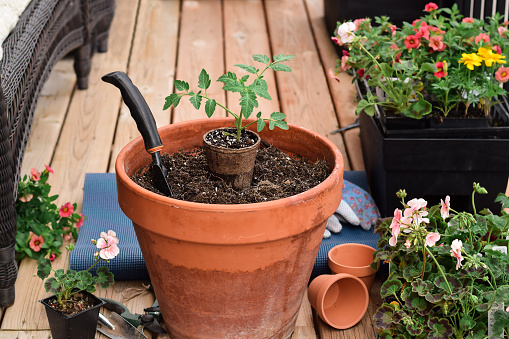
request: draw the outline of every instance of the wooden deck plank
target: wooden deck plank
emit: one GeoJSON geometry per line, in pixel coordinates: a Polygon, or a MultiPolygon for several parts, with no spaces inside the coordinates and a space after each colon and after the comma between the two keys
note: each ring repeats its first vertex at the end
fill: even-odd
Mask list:
{"type": "MultiPolygon", "coordinates": [[[[252,80],[254,76],[243,70],[232,65],[239,64],[253,65],[258,68],[262,69],[263,65],[253,60],[252,55],[256,54],[271,55],[270,44],[266,27],[266,21],[263,4],[262,0],[256,0],[252,1],[226,1],[223,3],[224,9],[225,50],[226,70],[235,72],[238,76],[250,75],[252,80]]],[[[275,80],[274,72],[265,72],[264,79],[267,83],[272,100],[259,99],[259,107],[255,109],[254,114],[261,110],[263,117],[268,117],[270,113],[280,111],[280,107],[275,80]]],[[[240,112],[239,97],[238,93],[233,93],[227,92],[228,107],[236,112],[240,112]]]]}
{"type": "Polygon", "coordinates": [[[301,306],[297,320],[295,330],[292,336],[292,339],[312,339],[317,338],[315,328],[314,329],[313,313],[311,305],[309,302],[307,294],[307,289],[301,305],[301,306]]]}
{"type": "MultiPolygon", "coordinates": [[[[179,23],[180,5],[180,0],[163,1],[159,0],[142,0],[140,6],[137,25],[135,31],[132,51],[128,67],[128,75],[141,92],[150,108],[159,127],[169,124],[170,120],[170,110],[163,111],[164,98],[172,92],[175,73],[176,53],[179,23]]],[[[122,103],[116,130],[109,168],[109,172],[114,172],[115,162],[119,152],[126,144],[140,135],[128,108],[122,103]]]]}
{"type": "Polygon", "coordinates": [[[343,137],[345,142],[348,155],[352,170],[359,171],[363,171],[365,170],[363,157],[361,145],[360,132],[360,128],[358,127],[353,129],[343,132],[343,137]]]}
{"type": "MultiPolygon", "coordinates": [[[[129,48],[125,48],[125,42],[131,40],[139,0],[125,0],[117,3],[117,12],[110,33],[109,53],[95,55],[90,76],[90,88],[85,91],[76,91],[72,98],[71,103],[51,165],[55,172],[51,189],[59,194],[57,205],[70,201],[77,203],[80,211],[82,201],[84,176],[86,172],[105,172],[107,168],[120,99],[120,95],[114,87],[100,84],[100,76],[114,69],[126,69],[129,52],[129,48]]],[[[26,259],[21,262],[15,287],[17,292],[15,304],[6,310],[2,325],[2,330],[35,330],[48,328],[47,320],[43,310],[43,306],[36,301],[50,295],[44,291],[42,281],[35,275],[37,264],[34,260],[26,259]]],[[[63,256],[56,259],[53,265],[55,269],[68,267],[64,249],[63,256]]]]}
{"type": "Polygon", "coordinates": [[[73,68],[73,59],[67,58],[56,64],[41,92],[34,115],[32,129],[23,160],[21,172],[21,178],[25,174],[30,173],[31,168],[35,167],[38,170],[42,170],[45,164],[50,164],[51,160],[69,104],[72,93],[75,89],[76,77],[73,68]]]}
{"type": "MultiPolygon", "coordinates": [[[[182,4],[181,19],[179,38],[176,79],[189,82],[191,91],[198,91],[198,76],[203,68],[207,71],[212,82],[207,94],[218,102],[225,103],[225,96],[221,84],[214,81],[224,73],[223,31],[222,24],[222,5],[221,0],[198,1],[194,0],[184,0],[182,4]]],[[[186,97],[182,99],[177,108],[173,110],[172,123],[206,117],[203,106],[199,111],[194,108],[186,97]]],[[[224,111],[217,109],[214,117],[227,116],[224,111]]]]}
{"type": "Polygon", "coordinates": [[[288,64],[294,71],[290,73],[280,72],[276,74],[281,105],[283,113],[287,114],[288,122],[309,128],[329,138],[340,150],[344,155],[345,170],[350,169],[345,146],[341,135],[329,133],[338,128],[338,123],[335,113],[325,75],[315,43],[309,20],[303,0],[281,0],[277,1],[267,1],[265,4],[273,54],[293,54],[297,56],[288,64]]]}

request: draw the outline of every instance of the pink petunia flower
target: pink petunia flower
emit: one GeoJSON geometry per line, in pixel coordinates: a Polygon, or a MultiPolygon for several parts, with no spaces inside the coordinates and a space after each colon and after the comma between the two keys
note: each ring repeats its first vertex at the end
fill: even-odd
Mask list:
{"type": "Polygon", "coordinates": [[[337,28],[336,34],[339,38],[340,40],[343,44],[350,43],[352,42],[355,36],[354,32],[356,29],[355,23],[351,22],[345,22],[337,28]]]}
{"type": "Polygon", "coordinates": [[[33,198],[33,194],[28,194],[26,195],[21,197],[18,199],[22,202],[28,202],[33,198]]]}
{"type": "Polygon", "coordinates": [[[509,312],[509,305],[506,309],[506,312],[509,312]]]}
{"type": "Polygon", "coordinates": [[[431,12],[438,9],[438,5],[432,2],[431,2],[427,4],[426,3],[424,10],[424,11],[429,12],[431,12]]]}
{"type": "Polygon", "coordinates": [[[418,38],[424,38],[427,40],[429,40],[430,36],[430,32],[428,26],[423,26],[418,29],[419,30],[414,29],[414,31],[418,32],[414,35],[418,38]]]}
{"type": "Polygon", "coordinates": [[[32,168],[31,171],[31,175],[33,180],[35,181],[39,181],[40,179],[40,173],[34,168],[32,168]]]}
{"type": "Polygon", "coordinates": [[[435,51],[440,51],[438,52],[444,51],[446,46],[443,42],[443,40],[442,36],[432,36],[429,41],[429,47],[431,48],[435,51]]]}
{"type": "Polygon", "coordinates": [[[461,240],[456,239],[452,241],[451,248],[451,256],[455,257],[457,259],[456,270],[457,270],[462,266],[461,261],[465,260],[464,259],[461,255],[462,244],[461,240]]]}
{"type": "Polygon", "coordinates": [[[420,45],[420,38],[415,35],[410,35],[406,37],[404,41],[406,48],[410,50],[414,48],[418,48],[420,45]]]}
{"type": "Polygon", "coordinates": [[[76,228],[80,228],[83,224],[85,218],[83,214],[80,213],[80,219],[77,220],[79,221],[77,221],[75,226],[76,228]]]}
{"type": "Polygon", "coordinates": [[[394,36],[396,35],[397,27],[396,25],[392,25],[389,27],[393,37],[394,36]]]}
{"type": "Polygon", "coordinates": [[[343,46],[343,44],[337,37],[333,36],[332,35],[331,39],[334,43],[340,46],[343,46]]]}
{"type": "Polygon", "coordinates": [[[407,239],[404,245],[405,245],[406,248],[410,248],[411,244],[410,240],[408,239],[407,239]]]}
{"type": "Polygon", "coordinates": [[[342,50],[342,54],[343,56],[347,56],[350,57],[350,53],[346,50],[342,50]]]}
{"type": "Polygon", "coordinates": [[[361,19],[355,19],[353,22],[355,26],[355,31],[357,31],[360,27],[360,25],[364,22],[368,20],[367,18],[363,18],[361,19]]]}
{"type": "Polygon", "coordinates": [[[437,241],[440,240],[440,235],[437,233],[431,232],[426,235],[425,246],[431,247],[434,246],[437,241]]]}
{"type": "Polygon", "coordinates": [[[46,169],[46,171],[52,174],[54,174],[54,172],[52,168],[47,165],[44,165],[46,169]]]}
{"type": "Polygon", "coordinates": [[[29,245],[32,250],[36,252],[39,252],[41,249],[41,247],[44,243],[44,238],[35,234],[32,233],[31,239],[29,245]]]}
{"type": "Polygon", "coordinates": [[[498,32],[500,36],[505,37],[506,37],[507,27],[503,26],[499,26],[501,27],[498,27],[498,32]]]}
{"type": "Polygon", "coordinates": [[[346,71],[351,68],[351,66],[347,64],[349,57],[349,56],[344,55],[346,56],[342,56],[341,61],[341,67],[342,71],[346,71]]]}
{"type": "Polygon", "coordinates": [[[67,217],[71,216],[74,211],[74,207],[70,202],[66,202],[59,210],[59,215],[62,217],[67,217]]]}
{"type": "Polygon", "coordinates": [[[49,258],[52,263],[55,259],[56,257],[56,255],[54,253],[52,253],[49,258]]]}
{"type": "Polygon", "coordinates": [[[504,83],[508,81],[509,79],[509,67],[500,67],[495,73],[495,77],[497,81],[504,83]]]}
{"type": "Polygon", "coordinates": [[[96,246],[99,250],[99,255],[102,259],[106,260],[110,260],[116,257],[119,253],[119,249],[117,245],[118,243],[118,238],[116,238],[116,233],[111,230],[107,232],[109,233],[101,232],[101,238],[97,239],[96,246]]]}
{"type": "Polygon", "coordinates": [[[441,210],[440,212],[443,219],[448,218],[450,214],[450,197],[449,195],[447,196],[446,197],[444,202],[441,198],[441,210]]]}
{"type": "Polygon", "coordinates": [[[336,74],[331,70],[330,69],[328,73],[330,78],[336,80],[339,84],[340,80],[336,74]]]}
{"type": "Polygon", "coordinates": [[[494,50],[496,54],[502,54],[502,51],[499,45],[494,45],[492,48],[493,52],[494,50]]]}
{"type": "Polygon", "coordinates": [[[490,39],[488,35],[484,33],[480,33],[479,35],[475,37],[475,43],[477,44],[482,41],[485,43],[489,43],[490,41],[490,39]]]}
{"type": "Polygon", "coordinates": [[[412,22],[412,26],[414,27],[418,24],[421,26],[419,27],[427,26],[427,23],[426,22],[421,20],[422,19],[417,19],[412,22]]]}
{"type": "Polygon", "coordinates": [[[474,18],[470,17],[466,17],[462,19],[462,22],[465,23],[474,23],[474,18]]]}
{"type": "Polygon", "coordinates": [[[437,73],[436,71],[434,74],[437,78],[441,78],[446,76],[448,75],[448,71],[447,73],[444,68],[445,68],[444,62],[437,62],[435,65],[437,69],[437,73]]]}

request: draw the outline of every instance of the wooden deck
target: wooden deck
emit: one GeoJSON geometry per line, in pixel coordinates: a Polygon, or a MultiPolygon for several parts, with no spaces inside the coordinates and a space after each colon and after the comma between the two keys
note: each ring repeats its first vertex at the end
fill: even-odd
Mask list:
{"type": "MultiPolygon", "coordinates": [[[[115,70],[123,70],[128,74],[144,95],[155,116],[158,126],[206,116],[184,102],[174,111],[162,111],[165,96],[173,92],[173,79],[194,80],[204,67],[214,80],[238,63],[251,63],[251,54],[293,54],[297,56],[289,63],[294,72],[276,75],[266,74],[273,101],[263,101],[261,109],[268,112],[281,111],[288,115],[288,121],[314,130],[326,136],[336,144],[344,155],[345,170],[363,170],[363,165],[358,128],[341,134],[331,134],[332,131],[355,121],[354,89],[348,78],[343,78],[341,85],[327,76],[328,69],[333,68],[337,57],[325,28],[322,0],[117,0],[117,9],[111,32],[108,53],[94,55],[89,90],[76,90],[76,82],[71,59],[66,59],[58,63],[44,89],[38,104],[30,140],[23,163],[23,173],[28,173],[32,167],[39,169],[48,163],[56,173],[51,177],[52,193],[61,195],[56,203],[76,202],[81,209],[84,177],[86,172],[113,172],[115,159],[120,149],[139,134],[127,108],[122,104],[118,89],[99,80],[102,75],[115,70]]],[[[14,305],[2,311],[0,338],[48,338],[50,332],[43,306],[36,301],[49,295],[43,290],[42,282],[36,275],[36,261],[24,260],[20,265],[16,288],[16,300],[14,305]]],[[[370,306],[363,320],[356,326],[348,330],[336,330],[324,324],[313,312],[305,297],[293,338],[374,338],[374,328],[371,321],[373,313],[380,301],[378,294],[380,281],[376,281],[372,292],[370,306]]],[[[107,290],[98,289],[97,295],[123,302],[121,290],[141,287],[141,281],[119,282],[107,290]]],[[[133,312],[140,312],[154,302],[152,294],[145,294],[124,303],[133,312]]],[[[56,260],[55,266],[66,267],[64,256],[56,260]]],[[[208,92],[218,98],[224,96],[218,85],[214,93],[208,92]]],[[[237,102],[237,98],[226,97],[228,101],[237,102]]]]}

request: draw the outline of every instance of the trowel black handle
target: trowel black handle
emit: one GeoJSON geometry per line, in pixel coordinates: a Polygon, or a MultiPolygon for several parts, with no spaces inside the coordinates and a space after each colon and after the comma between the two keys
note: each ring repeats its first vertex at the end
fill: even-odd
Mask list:
{"type": "Polygon", "coordinates": [[[162,147],[162,142],[158,133],[156,124],[154,118],[150,109],[138,88],[134,85],[129,77],[123,71],[117,71],[104,75],[101,79],[106,82],[111,84],[120,89],[123,100],[130,110],[131,115],[137,124],[137,127],[143,138],[147,152],[152,153],[160,151],[162,147]]]}

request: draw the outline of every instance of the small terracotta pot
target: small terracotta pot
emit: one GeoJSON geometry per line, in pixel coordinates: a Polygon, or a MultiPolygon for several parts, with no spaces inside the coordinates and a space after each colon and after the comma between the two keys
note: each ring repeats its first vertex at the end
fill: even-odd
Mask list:
{"type": "Polygon", "coordinates": [[[363,317],[367,309],[369,301],[369,295],[365,285],[360,279],[349,274],[342,273],[333,275],[321,275],[314,279],[311,283],[308,290],[308,298],[312,307],[315,309],[322,320],[331,326],[338,329],[347,329],[357,324],[363,317]]]}
{"type": "Polygon", "coordinates": [[[261,139],[258,134],[252,131],[246,131],[255,136],[257,140],[254,144],[248,147],[237,149],[221,147],[213,145],[207,141],[207,135],[216,130],[223,130],[232,128],[219,128],[204,134],[203,139],[203,144],[209,170],[216,175],[224,179],[226,182],[231,184],[234,189],[238,190],[250,188],[253,175],[256,156],[260,143],[261,139]]]}
{"type": "Polygon", "coordinates": [[[366,245],[355,243],[346,243],[333,247],[328,253],[328,263],[329,267],[334,274],[345,273],[353,275],[361,279],[366,285],[368,292],[370,291],[374,280],[376,271],[370,265],[373,261],[373,253],[375,249],[366,245]]]}

